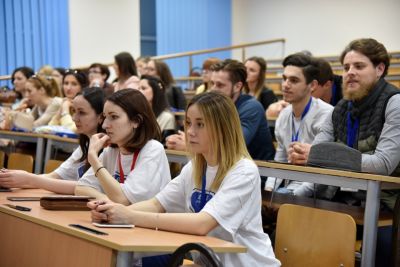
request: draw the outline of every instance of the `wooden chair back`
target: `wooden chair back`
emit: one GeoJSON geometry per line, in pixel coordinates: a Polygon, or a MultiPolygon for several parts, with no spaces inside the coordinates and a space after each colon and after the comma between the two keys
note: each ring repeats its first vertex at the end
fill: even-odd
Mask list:
{"type": "Polygon", "coordinates": [[[4,151],[0,151],[0,168],[3,168],[4,167],[5,159],[5,152],[4,151]]]}
{"type": "Polygon", "coordinates": [[[45,173],[50,173],[52,172],[60,166],[63,162],[63,161],[51,159],[49,159],[46,164],[45,167],[45,173]]]}
{"type": "Polygon", "coordinates": [[[288,266],[292,267],[301,266],[306,266],[310,267],[317,266],[354,266],[355,260],[356,226],[354,219],[350,216],[342,213],[335,212],[289,204],[284,204],[279,209],[277,222],[275,246],[275,252],[276,256],[281,262],[283,267],[288,266]]]}
{"type": "Polygon", "coordinates": [[[24,170],[28,172],[32,173],[33,169],[33,164],[34,160],[32,156],[30,155],[19,153],[10,153],[8,158],[8,162],[7,167],[9,169],[24,170]]]}

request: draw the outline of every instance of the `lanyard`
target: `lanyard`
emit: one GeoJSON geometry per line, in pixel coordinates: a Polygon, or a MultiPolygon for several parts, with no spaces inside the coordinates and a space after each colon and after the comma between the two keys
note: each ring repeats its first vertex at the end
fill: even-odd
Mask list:
{"type": "Polygon", "coordinates": [[[202,178],[202,188],[201,195],[200,210],[204,207],[207,201],[206,200],[206,176],[204,171],[202,178]]]}
{"type": "MultiPolygon", "coordinates": [[[[124,173],[121,162],[121,153],[119,153],[118,156],[119,173],[120,179],[119,183],[124,183],[125,179],[124,173]]],[[[131,167],[131,172],[134,169],[137,158],[139,154],[140,150],[136,150],[133,155],[133,157],[131,167]]]]}
{"type": "Polygon", "coordinates": [[[298,129],[299,130],[295,131],[295,126],[294,122],[295,118],[293,111],[292,113],[292,142],[297,142],[299,139],[299,133],[300,129],[302,126],[302,122],[304,117],[305,117],[309,110],[311,106],[312,101],[312,97],[310,97],[310,99],[308,103],[302,113],[301,118],[300,124],[298,129]]]}
{"type": "Polygon", "coordinates": [[[359,119],[357,118],[353,121],[350,114],[351,113],[350,110],[352,106],[352,102],[349,102],[348,104],[349,110],[347,113],[347,144],[349,147],[353,147],[355,142],[357,133],[359,126],[359,119]]]}

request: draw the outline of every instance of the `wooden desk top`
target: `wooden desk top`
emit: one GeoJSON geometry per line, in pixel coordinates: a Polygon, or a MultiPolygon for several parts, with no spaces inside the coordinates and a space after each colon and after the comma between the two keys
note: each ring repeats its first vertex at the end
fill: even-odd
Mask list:
{"type": "Polygon", "coordinates": [[[0,135],[5,135],[22,136],[27,137],[40,138],[44,138],[44,136],[45,135],[36,133],[28,132],[20,132],[16,131],[0,130],[0,135]]]}
{"type": "Polygon", "coordinates": [[[173,252],[178,247],[189,242],[201,242],[212,248],[215,252],[222,253],[220,252],[242,253],[247,251],[246,247],[212,237],[190,235],[135,227],[131,229],[103,228],[98,228],[92,225],[90,219],[90,213],[87,211],[56,211],[46,210],[41,207],[39,201],[12,202],[7,200],[7,196],[38,196],[51,195],[52,193],[44,190],[36,189],[14,189],[12,193],[0,192],[0,212],[15,216],[28,221],[74,236],[120,251],[151,252],[173,252]],[[110,234],[105,236],[93,234],[70,227],[69,224],[79,224],[110,234]],[[7,203],[24,206],[32,208],[31,212],[23,212],[1,205],[7,203]]]}
{"type": "Polygon", "coordinates": [[[362,173],[347,171],[338,170],[321,168],[316,167],[302,166],[289,164],[272,162],[260,161],[256,160],[255,162],[258,167],[272,168],[277,169],[296,171],[310,173],[329,175],[353,178],[367,180],[371,180],[383,182],[394,183],[400,183],[400,177],[396,177],[366,173],[362,173]]]}

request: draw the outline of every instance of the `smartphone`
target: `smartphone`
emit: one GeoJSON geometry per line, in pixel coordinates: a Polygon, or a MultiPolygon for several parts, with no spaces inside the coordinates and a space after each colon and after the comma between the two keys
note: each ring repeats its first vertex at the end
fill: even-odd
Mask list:
{"type": "Polygon", "coordinates": [[[42,197],[7,197],[7,200],[14,201],[40,201],[40,198],[42,197]]]}
{"type": "Polygon", "coordinates": [[[134,226],[135,225],[129,224],[119,224],[103,223],[99,223],[93,222],[92,224],[97,227],[106,228],[133,228],[134,226]]]}

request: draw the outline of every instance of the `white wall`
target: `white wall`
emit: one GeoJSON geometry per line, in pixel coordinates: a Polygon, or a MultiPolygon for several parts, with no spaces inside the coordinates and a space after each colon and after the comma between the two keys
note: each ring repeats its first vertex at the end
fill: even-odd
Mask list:
{"type": "Polygon", "coordinates": [[[114,55],[120,52],[125,51],[130,52],[134,58],[140,55],[140,15],[139,0],[69,0],[70,41],[71,61],[71,66],[76,67],[87,66],[94,62],[111,63],[114,61],[114,55]]]}
{"type": "MultiPolygon", "coordinates": [[[[388,51],[400,51],[400,36],[399,32],[400,18],[400,0],[303,0],[299,1],[291,0],[232,0],[232,28],[232,43],[236,44],[278,38],[286,38],[285,55],[302,50],[309,50],[315,55],[338,55],[351,40],[359,38],[372,37],[384,44],[388,51]]],[[[277,58],[282,57],[280,46],[274,45],[267,52],[267,47],[251,49],[247,56],[258,55],[268,58],[277,58]]]]}

